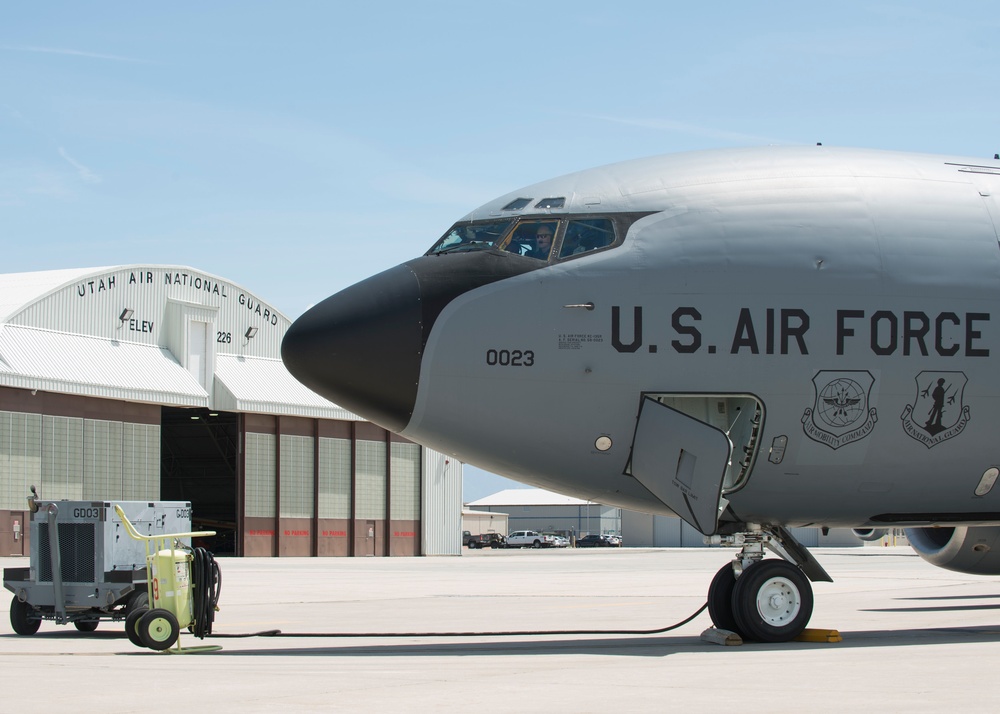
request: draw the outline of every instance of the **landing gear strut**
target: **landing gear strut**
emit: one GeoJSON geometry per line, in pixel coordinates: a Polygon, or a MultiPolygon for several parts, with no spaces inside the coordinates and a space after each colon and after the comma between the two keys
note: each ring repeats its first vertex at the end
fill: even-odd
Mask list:
{"type": "Polygon", "coordinates": [[[813,610],[813,596],[810,581],[833,581],[810,553],[784,528],[747,524],[748,531],[731,535],[714,537],[711,542],[742,547],[733,562],[720,569],[713,579],[708,592],[708,610],[716,628],[737,632],[745,639],[766,642],[783,642],[793,640],[806,628],[813,610]],[[784,560],[763,560],[765,547],[779,554],[784,560]]]}

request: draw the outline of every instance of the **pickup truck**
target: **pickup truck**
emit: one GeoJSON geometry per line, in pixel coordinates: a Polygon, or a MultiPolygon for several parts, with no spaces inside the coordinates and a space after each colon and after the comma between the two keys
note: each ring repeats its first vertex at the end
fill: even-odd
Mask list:
{"type": "Polygon", "coordinates": [[[508,535],[506,541],[506,547],[511,548],[534,547],[532,548],[551,547],[553,544],[551,538],[538,532],[527,530],[516,531],[508,535]]]}
{"type": "Polygon", "coordinates": [[[489,547],[494,548],[502,548],[506,547],[506,540],[503,535],[496,533],[486,533],[472,536],[467,541],[467,545],[469,549],[473,549],[489,547]]]}

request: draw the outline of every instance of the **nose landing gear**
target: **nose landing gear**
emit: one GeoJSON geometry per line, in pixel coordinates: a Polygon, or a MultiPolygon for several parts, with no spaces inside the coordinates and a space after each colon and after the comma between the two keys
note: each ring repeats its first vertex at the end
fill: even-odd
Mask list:
{"type": "Polygon", "coordinates": [[[712,537],[713,542],[728,545],[741,546],[741,551],[733,561],[718,571],[710,584],[708,596],[708,609],[713,622],[717,628],[738,633],[745,639],[763,642],[783,642],[793,640],[802,633],[809,621],[813,608],[813,596],[810,581],[833,581],[810,553],[783,528],[747,525],[748,531],[732,535],[712,537]],[[765,547],[782,556],[783,560],[763,560],[765,547]]]}

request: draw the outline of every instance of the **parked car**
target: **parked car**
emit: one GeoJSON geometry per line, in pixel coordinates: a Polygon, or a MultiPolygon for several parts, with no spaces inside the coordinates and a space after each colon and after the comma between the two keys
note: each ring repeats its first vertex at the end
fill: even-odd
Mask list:
{"type": "Polygon", "coordinates": [[[564,548],[569,546],[569,539],[559,534],[551,533],[543,533],[549,547],[564,548]]]}
{"type": "Polygon", "coordinates": [[[617,534],[605,534],[603,537],[607,538],[610,544],[615,547],[620,547],[622,544],[622,537],[617,534]]]}
{"type": "Polygon", "coordinates": [[[538,532],[529,530],[514,531],[508,535],[506,541],[506,547],[511,548],[517,548],[530,547],[537,548],[546,547],[550,545],[545,536],[538,532]]]}
{"type": "Polygon", "coordinates": [[[606,537],[599,534],[589,534],[581,538],[578,538],[576,543],[578,547],[611,547],[612,544],[606,537]]]}
{"type": "Polygon", "coordinates": [[[488,547],[495,548],[502,548],[506,547],[506,539],[502,534],[494,533],[487,533],[472,536],[468,541],[467,545],[469,549],[476,549],[488,547]]]}

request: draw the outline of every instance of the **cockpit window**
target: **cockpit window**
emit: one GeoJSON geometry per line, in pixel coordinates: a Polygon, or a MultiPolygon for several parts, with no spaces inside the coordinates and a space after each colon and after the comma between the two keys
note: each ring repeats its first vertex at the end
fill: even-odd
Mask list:
{"type": "Polygon", "coordinates": [[[434,245],[428,252],[428,254],[482,250],[496,247],[504,237],[513,222],[513,218],[486,223],[455,225],[441,238],[434,245]]]}
{"type": "Polygon", "coordinates": [[[502,250],[524,256],[547,261],[551,252],[559,222],[555,220],[541,221],[534,220],[520,222],[505,243],[500,246],[502,250]]]}
{"type": "Polygon", "coordinates": [[[506,218],[493,218],[475,222],[461,222],[449,229],[427,253],[427,255],[486,250],[496,250],[549,262],[573,259],[578,256],[613,247],[620,244],[632,223],[648,214],[644,213],[604,214],[604,216],[587,214],[572,216],[531,215],[506,218]]]}
{"type": "Polygon", "coordinates": [[[535,204],[535,208],[546,209],[563,208],[565,204],[565,197],[551,197],[542,199],[537,203],[535,204]]]}
{"type": "Polygon", "coordinates": [[[510,211],[521,210],[531,202],[532,198],[517,198],[506,205],[500,210],[505,211],[510,211]]]}
{"type": "Polygon", "coordinates": [[[613,222],[606,218],[589,218],[587,219],[572,219],[568,221],[559,253],[559,258],[565,258],[603,248],[614,243],[616,237],[613,222]]]}

